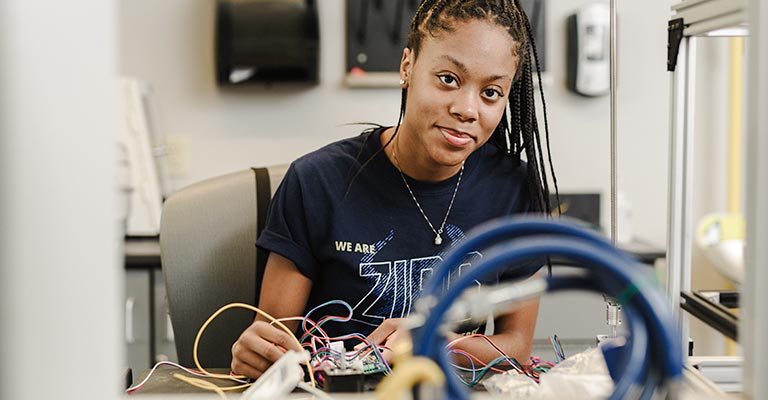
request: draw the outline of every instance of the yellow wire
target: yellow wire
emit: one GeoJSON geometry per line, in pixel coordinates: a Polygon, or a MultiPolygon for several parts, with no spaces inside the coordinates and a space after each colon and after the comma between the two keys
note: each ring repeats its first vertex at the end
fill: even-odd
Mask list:
{"type": "Polygon", "coordinates": [[[226,400],[227,398],[225,393],[223,389],[216,385],[210,382],[201,379],[193,378],[182,375],[178,373],[174,373],[173,377],[179,380],[191,385],[202,389],[209,390],[216,392],[222,399],[226,400]]]}
{"type": "MultiPolygon", "coordinates": [[[[197,368],[211,378],[230,379],[233,377],[226,374],[217,374],[211,373],[204,369],[201,365],[198,358],[198,347],[201,336],[207,327],[218,315],[227,310],[233,308],[244,308],[255,312],[273,323],[286,332],[301,349],[303,347],[294,334],[294,333],[281,322],[267,313],[251,305],[243,303],[230,303],[220,308],[207,319],[201,327],[195,339],[193,347],[193,359],[197,368]]],[[[307,367],[311,382],[313,387],[317,387],[311,362],[307,362],[307,367]]],[[[243,376],[236,376],[236,378],[247,378],[243,376]]]]}

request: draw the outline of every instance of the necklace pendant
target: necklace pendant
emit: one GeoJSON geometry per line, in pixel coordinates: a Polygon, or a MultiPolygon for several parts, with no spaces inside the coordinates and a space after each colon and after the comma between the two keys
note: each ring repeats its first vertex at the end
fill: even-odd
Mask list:
{"type": "Polygon", "coordinates": [[[442,243],[442,238],[440,234],[437,234],[434,240],[434,244],[437,246],[441,245],[442,243]]]}

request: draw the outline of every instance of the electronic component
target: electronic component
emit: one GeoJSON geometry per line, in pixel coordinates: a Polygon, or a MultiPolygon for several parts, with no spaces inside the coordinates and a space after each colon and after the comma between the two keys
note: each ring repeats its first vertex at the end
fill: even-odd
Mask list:
{"type": "Polygon", "coordinates": [[[335,368],[326,367],[320,370],[319,373],[324,391],[329,392],[360,392],[373,391],[386,374],[382,371],[377,371],[368,373],[350,369],[343,370],[335,368]]]}
{"type": "Polygon", "coordinates": [[[364,352],[357,351],[349,352],[345,350],[343,342],[330,342],[329,347],[331,356],[329,360],[330,364],[319,369],[320,380],[325,392],[361,392],[373,390],[389,369],[387,365],[372,351],[364,352]]]}
{"type": "Polygon", "coordinates": [[[323,385],[323,389],[327,392],[362,392],[365,390],[364,385],[365,378],[363,373],[357,370],[332,368],[327,367],[320,370],[321,381],[323,385]]]}

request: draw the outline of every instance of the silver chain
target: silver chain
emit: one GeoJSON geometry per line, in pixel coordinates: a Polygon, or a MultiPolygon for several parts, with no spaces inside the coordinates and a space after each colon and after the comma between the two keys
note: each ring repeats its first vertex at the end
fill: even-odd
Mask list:
{"type": "MultiPolygon", "coordinates": [[[[454,189],[454,191],[444,218],[439,229],[436,230],[428,218],[413,192],[407,180],[400,167],[394,147],[392,153],[398,171],[404,183],[414,202],[431,229],[435,235],[434,243],[437,247],[442,244],[442,234],[456,196],[463,175],[464,167],[464,160],[462,162],[457,183],[454,189]]],[[[395,145],[398,144],[396,140],[395,145]]]]}

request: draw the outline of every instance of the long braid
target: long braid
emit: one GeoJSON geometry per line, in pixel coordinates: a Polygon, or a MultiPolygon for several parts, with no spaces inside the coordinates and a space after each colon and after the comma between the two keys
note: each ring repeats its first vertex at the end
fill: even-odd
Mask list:
{"type": "MultiPolygon", "coordinates": [[[[546,137],[546,144],[550,170],[554,183],[558,211],[560,211],[560,204],[559,193],[550,150],[549,133],[545,98],[543,92],[540,63],[531,25],[520,4],[519,0],[514,0],[516,6],[504,8],[519,21],[524,24],[526,33],[529,38],[528,44],[523,52],[525,63],[523,67],[523,78],[518,86],[519,92],[517,112],[521,111],[520,103],[525,103],[525,108],[528,118],[520,117],[528,123],[522,134],[528,137],[526,149],[526,154],[529,161],[534,160],[533,165],[529,165],[528,173],[529,193],[537,193],[538,203],[548,215],[552,209],[549,198],[549,187],[544,164],[535,106],[535,95],[533,87],[533,80],[530,60],[532,55],[536,70],[542,102],[546,137]],[[539,160],[537,166],[534,145],[535,141],[535,146],[538,150],[539,160]],[[513,12],[515,8],[519,13],[513,12]]],[[[547,269],[550,277],[552,273],[552,261],[547,257],[547,269]]]]}
{"type": "MultiPolygon", "coordinates": [[[[523,65],[524,73],[522,77],[521,96],[524,113],[521,117],[523,124],[524,143],[526,143],[525,149],[529,167],[527,171],[529,176],[529,187],[532,191],[531,193],[536,201],[537,211],[548,212],[548,187],[545,174],[542,170],[544,164],[542,156],[535,111],[535,106],[532,95],[533,93],[531,71],[531,66],[528,62],[523,65]]],[[[530,56],[526,53],[526,57],[530,56]]]]}
{"type": "MultiPolygon", "coordinates": [[[[547,146],[547,155],[549,162],[550,171],[552,176],[555,192],[558,216],[560,212],[560,204],[559,191],[557,183],[557,178],[554,169],[551,153],[550,141],[546,102],[544,94],[540,63],[536,44],[534,40],[530,40],[530,44],[534,57],[539,87],[539,92],[542,103],[542,109],[544,118],[545,138],[547,146]]],[[[533,30],[529,20],[523,13],[523,20],[528,34],[532,39],[533,35],[533,30]]],[[[514,0],[516,5],[520,10],[522,7],[519,0],[514,0]]],[[[548,204],[548,210],[552,209],[548,204]]]]}
{"type": "MultiPolygon", "coordinates": [[[[544,114],[544,120],[546,136],[547,155],[555,189],[558,207],[560,203],[557,180],[552,163],[551,151],[549,143],[549,124],[547,119],[546,104],[541,78],[541,68],[535,41],[533,39],[533,30],[519,0],[504,1],[504,10],[515,23],[521,24],[528,39],[520,52],[520,65],[517,72],[521,72],[519,83],[516,87],[516,96],[510,96],[510,102],[515,102],[513,115],[514,125],[522,129],[519,133],[523,140],[526,156],[530,164],[529,175],[529,186],[537,195],[532,196],[544,211],[552,209],[549,199],[549,184],[544,166],[544,156],[542,151],[535,105],[535,95],[533,87],[533,75],[530,61],[534,62],[538,79],[544,114]]],[[[518,137],[518,132],[513,130],[511,134],[518,137]]]]}
{"type": "MultiPolygon", "coordinates": [[[[521,140],[520,135],[517,134],[521,125],[520,105],[519,96],[520,90],[518,89],[517,91],[513,90],[513,93],[517,94],[519,98],[514,98],[510,95],[510,109],[514,108],[513,109],[512,116],[512,130],[507,135],[512,137],[512,141],[515,146],[515,150],[512,155],[519,163],[520,155],[522,148],[522,144],[521,140]]],[[[519,83],[514,84],[519,86],[519,83]]]]}
{"type": "MultiPolygon", "coordinates": [[[[529,136],[530,146],[527,152],[528,160],[535,159],[538,155],[537,166],[534,172],[538,182],[534,182],[543,186],[543,193],[540,193],[541,197],[539,198],[540,204],[544,206],[544,210],[548,210],[548,186],[545,173],[542,169],[544,165],[543,155],[541,149],[541,141],[539,135],[538,124],[535,107],[535,101],[533,95],[533,89],[531,63],[527,62],[524,66],[523,85],[522,84],[523,96],[525,100],[525,130],[529,136]]],[[[526,58],[530,60],[531,55],[530,52],[526,54],[526,58]]]]}
{"type": "MultiPolygon", "coordinates": [[[[508,156],[513,157],[519,164],[520,160],[520,136],[516,134],[517,131],[510,127],[507,121],[508,117],[512,126],[516,128],[520,126],[520,114],[519,101],[513,101],[513,97],[510,95],[507,107],[505,107],[504,125],[506,129],[503,132],[505,140],[508,144],[508,156]],[[509,113],[509,118],[506,114],[509,113]]],[[[515,16],[508,2],[504,2],[503,7],[504,13],[511,16],[514,20],[515,16]]],[[[520,66],[520,62],[518,62],[518,69],[520,66]]]]}

